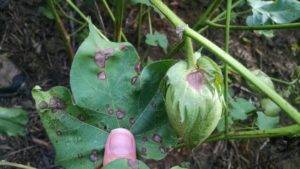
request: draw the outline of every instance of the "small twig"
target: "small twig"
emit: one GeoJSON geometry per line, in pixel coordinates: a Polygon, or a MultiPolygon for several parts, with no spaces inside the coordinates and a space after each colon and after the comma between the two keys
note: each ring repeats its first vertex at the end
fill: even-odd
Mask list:
{"type": "Polygon", "coordinates": [[[148,20],[149,30],[150,34],[153,34],[152,26],[151,15],[151,8],[147,11],[148,15],[148,20]]]}
{"type": "MultiPolygon", "coordinates": [[[[89,22],[89,18],[85,16],[81,10],[71,1],[73,0],[66,0],[66,1],[79,15],[87,22],[89,22]]],[[[107,41],[109,41],[109,39],[105,36],[103,34],[96,26],[95,28],[97,32],[101,37],[107,41]]]]}
{"type": "Polygon", "coordinates": [[[85,23],[81,21],[80,21],[73,17],[67,14],[62,8],[57,1],[54,1],[55,5],[57,6],[60,11],[62,15],[71,20],[77,23],[82,25],[83,24],[85,23]]]}
{"type": "Polygon", "coordinates": [[[290,82],[283,80],[271,77],[270,77],[272,81],[279,83],[281,83],[287,85],[292,85],[296,83],[297,81],[297,79],[294,79],[294,80],[290,82]]]}
{"type": "Polygon", "coordinates": [[[51,149],[51,147],[50,143],[46,142],[46,141],[33,137],[32,136],[32,141],[37,144],[40,145],[41,145],[47,148],[47,149],[51,149]]]}
{"type": "MultiPolygon", "coordinates": [[[[104,5],[104,6],[109,14],[109,15],[111,18],[114,24],[116,21],[114,14],[113,15],[112,11],[109,6],[106,0],[102,0],[102,2],[104,5]]],[[[124,31],[121,31],[121,35],[124,41],[128,41],[124,33],[122,32],[124,31]]]]}
{"type": "Polygon", "coordinates": [[[101,12],[97,2],[95,1],[97,0],[94,0],[94,2],[96,9],[97,14],[99,21],[104,33],[106,32],[105,26],[103,20],[102,15],[101,17],[101,12]]]}
{"type": "Polygon", "coordinates": [[[53,0],[49,0],[47,1],[50,7],[52,12],[54,15],[56,23],[56,25],[63,39],[65,47],[67,51],[68,55],[68,59],[69,63],[71,63],[73,59],[74,53],[73,49],[70,42],[70,38],[65,28],[61,19],[56,10],[53,0]]]}
{"type": "Polygon", "coordinates": [[[0,161],[0,166],[8,166],[15,167],[23,169],[36,169],[36,168],[29,166],[24,165],[16,163],[10,162],[3,160],[0,161]]]}
{"type": "Polygon", "coordinates": [[[70,36],[73,36],[79,32],[83,29],[89,24],[87,23],[85,23],[85,24],[79,27],[78,29],[74,30],[74,32],[72,32],[70,36]]]}
{"type": "MultiPolygon", "coordinates": [[[[239,30],[264,30],[281,29],[295,29],[300,28],[300,23],[287,23],[289,24],[285,24],[267,25],[250,26],[232,25],[231,24],[230,29],[239,30]]],[[[225,29],[225,28],[227,26],[220,24],[207,20],[206,22],[210,27],[214,28],[218,28],[225,29]]]]}
{"type": "Polygon", "coordinates": [[[31,149],[37,147],[35,146],[31,146],[27,147],[20,149],[16,151],[10,152],[9,154],[5,155],[3,156],[7,158],[7,157],[12,156],[21,152],[31,149]]]}
{"type": "Polygon", "coordinates": [[[138,34],[137,39],[137,48],[139,52],[141,41],[141,35],[142,27],[143,15],[144,5],[142,4],[140,4],[138,17],[138,21],[137,34],[138,34]]]}
{"type": "Polygon", "coordinates": [[[116,3],[115,15],[116,13],[115,18],[115,39],[117,42],[121,42],[121,36],[122,28],[123,16],[125,3],[124,0],[119,0],[117,4],[116,3]]]}

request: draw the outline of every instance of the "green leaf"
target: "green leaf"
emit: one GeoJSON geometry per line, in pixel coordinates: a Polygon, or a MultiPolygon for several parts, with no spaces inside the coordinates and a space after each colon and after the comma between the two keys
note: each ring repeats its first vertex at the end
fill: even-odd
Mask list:
{"type": "Polygon", "coordinates": [[[44,15],[46,17],[51,20],[55,19],[54,18],[54,15],[48,5],[43,5],[45,6],[40,6],[38,10],[38,11],[44,15]]]}
{"type": "Polygon", "coordinates": [[[266,99],[262,99],[261,102],[260,100],[261,106],[264,110],[265,115],[273,117],[278,116],[279,113],[281,109],[280,108],[280,107],[271,100],[267,98],[264,98],[266,99]]]}
{"type": "Polygon", "coordinates": [[[234,120],[243,120],[247,119],[248,115],[247,114],[255,110],[256,109],[254,105],[250,102],[242,98],[238,98],[238,99],[230,101],[229,114],[233,119],[234,120]]]}
{"type": "MultiPolygon", "coordinates": [[[[102,120],[104,124],[111,123],[107,129],[108,133],[112,129],[120,127],[129,129],[135,134],[137,142],[137,148],[142,157],[153,159],[160,159],[166,157],[166,151],[162,151],[175,144],[173,132],[169,126],[163,104],[163,95],[159,88],[160,81],[164,76],[169,67],[175,62],[171,60],[154,62],[146,66],[141,73],[136,69],[139,64],[139,58],[135,49],[130,43],[116,43],[104,40],[98,34],[91,22],[89,26],[90,30],[89,35],[81,45],[76,54],[72,65],[70,81],[71,87],[76,104],[81,107],[90,110],[101,115],[107,115],[102,120]]],[[[94,126],[94,123],[88,123],[94,126]]]]}
{"type": "Polygon", "coordinates": [[[252,0],[248,0],[249,5],[252,7],[252,15],[247,17],[246,21],[248,25],[262,25],[272,21],[273,22],[279,24],[292,22],[300,18],[300,2],[296,0],[280,0],[272,1],[252,0]]]}
{"type": "Polygon", "coordinates": [[[137,160],[123,159],[117,159],[119,160],[115,160],[111,162],[106,166],[102,169],[122,169],[120,168],[125,169],[149,169],[149,168],[146,164],[141,161],[137,160]]]}
{"type": "Polygon", "coordinates": [[[168,46],[168,41],[166,35],[158,32],[156,30],[154,34],[147,34],[146,37],[146,41],[145,39],[146,44],[153,46],[158,46],[162,48],[166,51],[166,50],[168,46]]]}
{"type": "Polygon", "coordinates": [[[256,125],[257,125],[259,129],[263,130],[265,129],[269,129],[276,128],[278,126],[279,122],[279,117],[273,117],[267,116],[262,112],[258,111],[260,112],[257,112],[257,116],[258,114],[256,125]]]}
{"type": "Polygon", "coordinates": [[[174,166],[170,169],[188,169],[184,167],[185,168],[178,166],[174,166]]]}
{"type": "Polygon", "coordinates": [[[130,1],[134,4],[143,4],[149,6],[151,6],[151,4],[149,0],[132,0],[130,1]]]}
{"type": "Polygon", "coordinates": [[[28,120],[27,113],[23,110],[19,108],[8,108],[0,107],[0,134],[4,134],[9,136],[13,136],[24,135],[25,133],[25,126],[28,120]]]}
{"type": "Polygon", "coordinates": [[[55,159],[56,164],[68,169],[95,168],[102,164],[102,156],[104,147],[108,134],[107,132],[101,129],[83,122],[98,121],[93,119],[97,117],[92,115],[93,113],[87,112],[73,104],[69,90],[63,87],[56,87],[44,92],[39,87],[35,87],[32,92],[32,94],[36,102],[36,106],[39,112],[43,125],[46,130],[51,142],[55,149],[56,154],[55,159]]]}
{"type": "Polygon", "coordinates": [[[274,35],[274,31],[272,30],[255,30],[257,31],[253,31],[258,34],[263,35],[267,38],[272,38],[276,35],[274,35]]]}
{"type": "MultiPolygon", "coordinates": [[[[225,130],[225,118],[226,117],[222,116],[217,126],[217,130],[220,132],[226,131],[225,130]]],[[[232,117],[230,116],[228,116],[228,127],[230,128],[233,123],[232,117]]]]}

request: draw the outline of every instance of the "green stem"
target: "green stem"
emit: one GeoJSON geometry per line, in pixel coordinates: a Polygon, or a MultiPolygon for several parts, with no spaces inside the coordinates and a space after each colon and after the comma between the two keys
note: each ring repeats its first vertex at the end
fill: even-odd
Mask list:
{"type": "MultiPolygon", "coordinates": [[[[246,26],[232,25],[231,24],[230,29],[239,30],[263,30],[280,29],[293,29],[300,28],[300,23],[289,23],[287,24],[266,25],[250,26],[246,26]]],[[[216,23],[210,21],[206,21],[206,22],[210,27],[214,28],[218,28],[225,29],[226,27],[226,25],[224,25],[216,23]]]]}
{"type": "MultiPolygon", "coordinates": [[[[247,80],[251,82],[255,86],[259,89],[265,94],[269,97],[277,104],[294,120],[298,123],[300,124],[300,113],[290,104],[277,93],[263,82],[261,81],[244,66],[239,62],[219,47],[212,42],[195,31],[187,26],[186,26],[184,31],[187,36],[189,36],[196,41],[205,47],[213,53],[220,59],[226,63],[235,70],[239,73],[247,80]]],[[[186,24],[174,13],[163,3],[159,0],[151,0],[151,2],[159,11],[165,15],[167,19],[175,25],[175,27],[178,27],[186,24]]]]}
{"type": "Polygon", "coordinates": [[[60,11],[62,15],[71,20],[81,25],[84,25],[85,23],[74,18],[68,15],[62,8],[57,1],[54,1],[55,5],[57,6],[60,11]]]}
{"type": "Polygon", "coordinates": [[[47,0],[47,2],[51,10],[54,15],[55,20],[57,28],[58,29],[60,34],[63,39],[66,50],[68,55],[68,59],[69,63],[71,63],[73,59],[74,53],[73,49],[71,45],[70,37],[64,26],[64,25],[59,15],[58,14],[54,4],[53,0],[47,0]]]}
{"type": "MultiPolygon", "coordinates": [[[[227,0],[226,11],[226,21],[225,38],[225,52],[229,53],[229,49],[230,35],[230,28],[231,14],[231,10],[232,0],[227,0]]],[[[224,67],[224,90],[225,104],[227,105],[228,101],[228,89],[229,91],[228,84],[228,66],[225,62],[224,67]]],[[[226,105],[225,112],[225,134],[229,133],[228,132],[228,109],[226,105]]]]}
{"type": "Polygon", "coordinates": [[[142,29],[143,13],[144,9],[144,5],[142,4],[140,4],[138,18],[138,23],[137,34],[138,32],[137,41],[137,48],[139,52],[142,37],[141,36],[142,32],[141,34],[142,29]]]}
{"type": "Polygon", "coordinates": [[[24,169],[36,169],[36,168],[20,164],[16,163],[9,162],[4,160],[1,160],[0,162],[0,166],[8,166],[24,169]]]}
{"type": "Polygon", "coordinates": [[[222,1],[223,0],[215,0],[211,3],[210,4],[206,11],[201,15],[200,16],[198,20],[193,28],[197,30],[204,26],[205,24],[206,19],[207,21],[208,16],[212,14],[218,7],[222,1]]]}
{"type": "Polygon", "coordinates": [[[107,2],[106,0],[102,0],[102,2],[104,5],[104,6],[109,14],[109,15],[114,23],[115,23],[116,19],[115,21],[115,17],[107,2]]]}
{"type": "MultiPolygon", "coordinates": [[[[88,23],[90,22],[89,18],[84,15],[82,11],[81,13],[81,10],[71,1],[73,0],[66,0],[66,1],[79,15],[88,23]]],[[[97,32],[101,37],[107,41],[109,41],[105,35],[103,35],[101,31],[96,27],[95,28],[97,32]]]]}
{"type": "Polygon", "coordinates": [[[287,85],[292,85],[297,82],[297,79],[295,79],[291,82],[286,81],[279,79],[271,77],[270,77],[272,81],[279,83],[281,83],[287,85]]]}
{"type": "MultiPolygon", "coordinates": [[[[176,43],[173,48],[172,46],[170,52],[169,51],[167,55],[166,58],[170,58],[181,49],[184,45],[183,41],[179,41],[181,42],[176,43]]],[[[221,18],[225,16],[226,12],[227,11],[224,11],[221,13],[212,20],[214,22],[218,21],[221,18]]],[[[200,34],[206,30],[206,29],[210,27],[207,25],[203,27],[199,30],[200,29],[196,29],[200,34]]],[[[245,0],[239,0],[232,5],[232,9],[237,6],[245,0]]],[[[196,24],[193,28],[194,30],[195,28],[196,24]]]]}
{"type": "Polygon", "coordinates": [[[285,127],[277,128],[264,130],[260,130],[244,131],[239,131],[241,132],[233,131],[226,134],[228,135],[223,134],[215,135],[210,136],[205,142],[209,142],[223,140],[244,139],[255,138],[259,138],[278,137],[282,136],[299,137],[300,135],[300,125],[294,124],[296,125],[292,125],[285,127]]]}
{"type": "Polygon", "coordinates": [[[186,36],[184,39],[185,45],[186,58],[188,63],[188,67],[191,68],[195,67],[196,65],[196,64],[195,60],[193,56],[194,54],[192,40],[190,37],[186,36]]]}
{"type": "Polygon", "coordinates": [[[149,30],[150,34],[153,34],[152,26],[151,15],[151,8],[147,11],[148,15],[148,20],[149,30]]]}
{"type": "MultiPolygon", "coordinates": [[[[115,24],[116,20],[114,15],[108,4],[106,0],[102,0],[102,2],[104,5],[104,6],[109,14],[110,17],[114,24],[115,24]]],[[[122,30],[121,35],[124,41],[128,41],[124,33],[123,32],[122,30]]]]}
{"type": "Polygon", "coordinates": [[[116,10],[115,15],[116,13],[115,17],[116,15],[115,20],[116,18],[115,25],[115,39],[117,42],[121,42],[121,37],[122,27],[123,15],[124,9],[125,3],[124,5],[124,0],[119,0],[116,4],[116,10]]]}

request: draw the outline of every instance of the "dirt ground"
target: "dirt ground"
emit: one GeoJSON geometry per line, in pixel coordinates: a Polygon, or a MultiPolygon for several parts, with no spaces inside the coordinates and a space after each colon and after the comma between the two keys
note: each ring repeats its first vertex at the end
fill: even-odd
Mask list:
{"type": "MultiPolygon", "coordinates": [[[[11,59],[27,77],[25,89],[20,92],[0,97],[0,106],[12,107],[19,106],[28,111],[30,119],[27,128],[27,134],[23,137],[10,137],[0,136],[0,160],[4,159],[8,161],[29,165],[42,169],[54,169],[59,167],[54,165],[54,159],[55,153],[38,117],[30,91],[36,84],[46,89],[59,85],[64,86],[69,86],[69,75],[70,67],[62,40],[55,26],[54,21],[47,18],[39,12],[39,7],[43,4],[42,0],[26,0],[15,1],[11,0],[5,8],[1,9],[0,16],[0,57],[4,55],[11,59]]],[[[300,139],[277,138],[275,139],[256,139],[239,141],[217,142],[203,145],[192,151],[184,149],[174,150],[166,159],[159,161],[148,161],[148,165],[152,168],[169,168],[174,165],[188,162],[191,168],[245,168],[296,169],[300,168],[300,139]]],[[[296,66],[300,64],[299,51],[292,50],[293,45],[300,43],[300,30],[286,30],[284,31],[275,31],[276,36],[270,40],[249,31],[245,32],[236,31],[232,32],[230,44],[230,53],[249,68],[260,68],[272,77],[290,81],[296,66]]],[[[192,5],[185,1],[169,1],[170,7],[190,24],[194,22],[201,10],[209,1],[194,0],[192,5]]],[[[126,10],[125,32],[131,43],[136,44],[136,30],[137,26],[135,21],[139,7],[131,7],[126,10]]],[[[170,43],[177,41],[176,30],[154,13],[152,19],[154,29],[167,34],[170,43]]],[[[147,46],[143,43],[139,52],[141,56],[156,59],[164,58],[163,52],[158,48],[152,47],[143,53],[147,46]]],[[[223,30],[211,29],[203,34],[221,46],[223,45],[223,30]]],[[[110,37],[113,32],[111,21],[103,8],[98,9],[105,24],[106,35],[110,37]]],[[[86,7],[78,0],[79,6],[101,27],[98,16],[97,9],[86,7]]],[[[233,82],[234,94],[249,97],[255,97],[245,91],[241,85],[233,82]]],[[[77,50],[79,34],[71,37],[72,47],[77,50]]],[[[66,27],[69,31],[75,31],[68,20],[64,20],[66,27]]],[[[148,30],[146,23],[142,31],[145,36],[148,30]]],[[[236,19],[235,24],[244,24],[242,19],[236,19]]],[[[278,90],[282,90],[287,86],[276,85],[278,90]]],[[[234,80],[239,83],[239,77],[234,80]]],[[[286,118],[283,114],[282,120],[286,118]]],[[[290,121],[285,120],[284,124],[290,121]]],[[[70,14],[76,15],[71,11],[70,14]]]]}

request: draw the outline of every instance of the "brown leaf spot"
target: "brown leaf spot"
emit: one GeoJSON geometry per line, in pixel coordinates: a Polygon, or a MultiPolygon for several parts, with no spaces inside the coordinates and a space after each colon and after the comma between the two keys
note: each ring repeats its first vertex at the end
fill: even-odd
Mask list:
{"type": "Polygon", "coordinates": [[[137,63],[135,66],[135,71],[138,73],[142,72],[141,71],[141,63],[137,63]]]}
{"type": "Polygon", "coordinates": [[[92,151],[90,155],[90,160],[93,162],[97,161],[99,159],[99,155],[97,150],[92,150],[92,151]]]}
{"type": "Polygon", "coordinates": [[[107,113],[110,115],[114,114],[113,113],[113,109],[110,107],[107,108],[107,113]]]}
{"type": "Polygon", "coordinates": [[[123,51],[127,50],[127,46],[124,44],[120,44],[119,49],[123,51]]]}
{"type": "Polygon", "coordinates": [[[106,79],[106,75],[104,71],[100,72],[99,72],[97,76],[99,80],[105,80],[106,79]]]}
{"type": "Polygon", "coordinates": [[[165,152],[166,154],[166,149],[162,146],[160,147],[159,148],[160,152],[164,154],[165,152]]]}
{"type": "Polygon", "coordinates": [[[136,160],[128,159],[127,163],[128,161],[128,166],[133,169],[138,169],[138,161],[136,160]]]}
{"type": "Polygon", "coordinates": [[[97,65],[101,68],[104,68],[105,67],[105,63],[108,58],[113,55],[114,49],[112,48],[105,48],[107,49],[98,50],[100,51],[96,52],[95,57],[95,61],[97,65]]]}
{"type": "Polygon", "coordinates": [[[131,83],[133,86],[136,82],[138,78],[138,76],[134,76],[133,78],[132,76],[131,83]]]}
{"type": "Polygon", "coordinates": [[[146,155],[147,151],[148,150],[144,147],[141,148],[141,153],[142,155],[146,155]]]}
{"type": "Polygon", "coordinates": [[[162,141],[162,140],[161,136],[157,134],[153,134],[152,139],[154,142],[161,143],[162,141]]]}
{"type": "Polygon", "coordinates": [[[124,118],[125,114],[125,112],[119,109],[116,111],[116,115],[118,119],[120,119],[124,118]]]}
{"type": "Polygon", "coordinates": [[[60,110],[64,108],[64,103],[60,99],[56,97],[52,97],[49,102],[49,107],[53,109],[60,110]]]}
{"type": "Polygon", "coordinates": [[[85,121],[86,120],[85,115],[84,117],[81,113],[80,116],[79,114],[77,118],[81,121],[85,121]]]}
{"type": "Polygon", "coordinates": [[[186,79],[190,86],[196,90],[199,90],[202,86],[203,85],[204,77],[202,73],[200,72],[202,71],[194,71],[196,72],[189,73],[186,78],[186,79]]]}
{"type": "Polygon", "coordinates": [[[129,121],[131,125],[135,123],[135,119],[136,118],[132,117],[128,119],[130,120],[129,121]]]}
{"type": "Polygon", "coordinates": [[[43,101],[41,101],[38,105],[39,110],[40,109],[44,109],[48,108],[48,106],[47,102],[43,101]]]}
{"type": "Polygon", "coordinates": [[[59,130],[56,130],[56,134],[59,136],[63,135],[61,134],[63,133],[59,130]]]}
{"type": "Polygon", "coordinates": [[[142,138],[142,142],[143,144],[148,141],[148,140],[147,136],[143,136],[142,138]]]}

